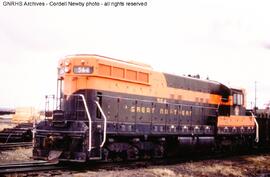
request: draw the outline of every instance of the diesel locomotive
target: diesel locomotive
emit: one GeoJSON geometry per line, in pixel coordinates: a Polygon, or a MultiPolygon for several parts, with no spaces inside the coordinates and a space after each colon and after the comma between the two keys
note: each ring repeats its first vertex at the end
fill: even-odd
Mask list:
{"type": "Polygon", "coordinates": [[[182,154],[191,149],[207,150],[237,146],[252,146],[258,143],[260,136],[259,124],[252,113],[247,114],[246,105],[245,91],[241,89],[230,88],[218,82],[191,77],[179,76],[155,71],[148,65],[132,61],[125,61],[97,55],[70,55],[59,61],[57,87],[57,107],[52,112],[52,118],[47,118],[35,126],[34,133],[34,139],[33,158],[40,159],[83,162],[91,160],[109,160],[120,159],[129,160],[145,158],[160,158],[182,154]]]}

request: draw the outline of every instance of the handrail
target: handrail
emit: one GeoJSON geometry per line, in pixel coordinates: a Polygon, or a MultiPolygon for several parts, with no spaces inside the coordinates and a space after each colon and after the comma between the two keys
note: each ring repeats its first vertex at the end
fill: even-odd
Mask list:
{"type": "Polygon", "coordinates": [[[101,147],[103,147],[105,143],[106,139],[106,135],[107,131],[106,128],[107,130],[107,119],[98,101],[95,101],[95,102],[97,105],[104,119],[104,127],[103,136],[103,140],[100,146],[101,147]]]}
{"type": "Polygon", "coordinates": [[[251,114],[256,125],[256,135],[255,142],[257,142],[258,144],[259,140],[259,126],[255,116],[254,115],[252,111],[250,111],[251,114]]]}
{"type": "Polygon", "coordinates": [[[78,96],[82,98],[84,105],[84,106],[86,110],[87,115],[89,123],[89,142],[88,151],[90,152],[92,148],[92,140],[91,142],[92,138],[91,136],[92,134],[92,122],[90,114],[88,108],[88,106],[87,106],[85,98],[83,94],[73,94],[69,96],[78,96]]]}

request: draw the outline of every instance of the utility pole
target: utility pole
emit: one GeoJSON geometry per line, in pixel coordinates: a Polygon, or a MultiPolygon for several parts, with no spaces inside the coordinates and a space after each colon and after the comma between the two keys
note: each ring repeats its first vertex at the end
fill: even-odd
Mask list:
{"type": "Polygon", "coordinates": [[[257,81],[255,81],[255,98],[254,107],[254,111],[256,114],[257,106],[257,81]]]}

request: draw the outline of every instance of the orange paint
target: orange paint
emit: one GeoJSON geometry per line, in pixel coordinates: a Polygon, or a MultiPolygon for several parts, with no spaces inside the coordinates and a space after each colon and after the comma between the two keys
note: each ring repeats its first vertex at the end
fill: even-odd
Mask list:
{"type": "Polygon", "coordinates": [[[254,127],[255,125],[255,123],[253,117],[249,116],[218,116],[218,121],[217,126],[220,127],[254,127]]]}
{"type": "Polygon", "coordinates": [[[91,89],[131,94],[161,98],[164,100],[173,98],[177,100],[178,98],[184,101],[197,102],[212,104],[221,105],[232,105],[232,97],[230,96],[228,102],[222,102],[220,95],[182,89],[167,87],[167,82],[163,73],[153,71],[151,67],[147,65],[139,63],[123,61],[106,57],[95,55],[76,55],[67,57],[59,62],[59,68],[63,70],[66,67],[71,68],[69,72],[58,77],[64,79],[64,94],[69,95],[80,89],[91,89]],[[73,66],[91,66],[95,70],[90,74],[77,74],[73,73],[73,66]]]}

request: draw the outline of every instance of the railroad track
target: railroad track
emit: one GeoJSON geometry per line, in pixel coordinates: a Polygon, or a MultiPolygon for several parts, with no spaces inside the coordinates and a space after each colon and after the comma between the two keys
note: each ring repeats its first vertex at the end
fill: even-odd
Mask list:
{"type": "Polygon", "coordinates": [[[19,142],[17,143],[0,143],[0,151],[6,150],[10,150],[20,147],[28,148],[26,147],[32,147],[32,142],[19,142]]]}
{"type": "Polygon", "coordinates": [[[151,166],[155,166],[172,165],[181,163],[192,162],[196,162],[208,160],[218,160],[234,158],[249,155],[257,155],[268,154],[270,153],[270,149],[269,148],[265,148],[258,151],[252,150],[239,152],[235,153],[236,152],[226,152],[214,154],[194,154],[190,153],[177,157],[163,158],[165,159],[159,158],[161,159],[146,159],[142,160],[126,161],[121,161],[115,162],[111,161],[107,162],[102,161],[98,162],[90,162],[82,164],[79,166],[70,166],[69,169],[76,171],[85,170],[89,170],[93,171],[102,169],[105,170],[113,170],[130,169],[143,168],[151,166]]]}
{"type": "Polygon", "coordinates": [[[62,166],[56,165],[59,163],[57,162],[39,161],[30,161],[28,162],[13,163],[5,164],[1,164],[0,167],[0,175],[3,174],[17,173],[28,172],[40,171],[57,170],[65,168],[62,166]]]}
{"type": "Polygon", "coordinates": [[[22,162],[18,163],[2,164],[0,166],[0,174],[23,173],[28,173],[39,171],[46,171],[61,170],[66,170],[78,172],[92,171],[101,170],[99,169],[106,170],[120,170],[129,169],[144,168],[150,166],[170,165],[179,163],[200,161],[212,159],[221,159],[234,158],[239,156],[248,155],[265,154],[263,153],[269,154],[270,150],[269,148],[259,151],[249,151],[233,154],[235,153],[224,153],[213,155],[206,154],[198,156],[198,154],[186,155],[182,157],[165,159],[147,159],[143,160],[125,161],[117,161],[103,162],[105,161],[93,162],[93,161],[80,164],[71,162],[64,162],[60,163],[56,162],[40,161],[34,160],[36,161],[22,162]]]}

